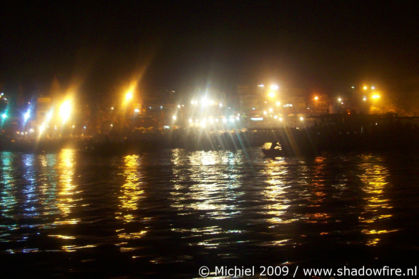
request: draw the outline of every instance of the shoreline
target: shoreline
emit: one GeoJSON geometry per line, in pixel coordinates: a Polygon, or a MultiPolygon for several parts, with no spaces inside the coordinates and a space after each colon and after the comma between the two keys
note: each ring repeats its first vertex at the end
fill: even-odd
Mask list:
{"type": "Polygon", "coordinates": [[[235,150],[258,147],[262,147],[267,142],[279,142],[284,156],[304,155],[317,154],[324,151],[335,152],[366,151],[409,150],[419,150],[419,129],[414,126],[392,126],[361,128],[357,128],[333,130],[326,127],[313,127],[300,129],[294,128],[285,128],[221,132],[210,132],[196,131],[192,132],[179,129],[165,134],[158,133],[126,136],[119,140],[114,137],[68,138],[34,141],[5,140],[4,137],[0,142],[0,151],[31,152],[53,152],[65,148],[73,148],[85,153],[115,153],[156,151],[164,149],[180,148],[194,150],[235,150]]]}

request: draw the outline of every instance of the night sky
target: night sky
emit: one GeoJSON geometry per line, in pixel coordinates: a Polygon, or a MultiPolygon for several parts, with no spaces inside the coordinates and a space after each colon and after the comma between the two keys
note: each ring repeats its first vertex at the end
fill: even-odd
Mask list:
{"type": "Polygon", "coordinates": [[[384,88],[404,94],[411,94],[419,86],[419,38],[418,9],[406,2],[396,1],[389,4],[367,1],[303,1],[291,4],[284,1],[248,1],[236,2],[218,1],[197,1],[192,6],[183,1],[176,4],[159,4],[141,5],[137,3],[110,1],[87,5],[56,1],[38,5],[13,7],[3,6],[1,10],[1,35],[0,44],[1,54],[0,87],[11,94],[18,92],[25,94],[48,91],[54,78],[65,88],[76,82],[80,85],[79,91],[87,97],[109,96],[118,92],[131,80],[141,76],[140,88],[144,94],[161,94],[167,89],[175,89],[182,93],[188,92],[198,87],[210,86],[229,93],[237,84],[255,84],[260,81],[276,81],[282,85],[329,92],[338,90],[343,87],[370,81],[384,88]]]}

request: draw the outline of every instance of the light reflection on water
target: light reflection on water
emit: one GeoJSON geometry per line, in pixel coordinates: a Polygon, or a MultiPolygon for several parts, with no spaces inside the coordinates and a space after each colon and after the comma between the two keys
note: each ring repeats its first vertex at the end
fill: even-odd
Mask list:
{"type": "Polygon", "coordinates": [[[138,208],[139,204],[139,200],[143,198],[144,194],[144,190],[141,187],[140,172],[139,167],[140,164],[138,155],[128,155],[124,157],[124,167],[123,174],[125,179],[125,183],[121,187],[121,194],[119,198],[121,203],[120,207],[121,211],[116,212],[117,216],[116,219],[123,220],[124,223],[129,223],[135,220],[136,218],[135,214],[138,208]]]}
{"type": "MultiPolygon", "coordinates": [[[[56,154],[25,154],[6,152],[0,152],[0,248],[2,252],[19,254],[52,252],[57,254],[70,252],[89,253],[89,260],[98,260],[103,256],[102,249],[107,249],[105,253],[118,256],[122,254],[137,262],[152,264],[191,263],[217,260],[248,261],[253,258],[272,263],[292,261],[309,262],[313,257],[305,254],[320,249],[347,249],[354,247],[365,249],[383,248],[397,240],[406,247],[414,237],[396,237],[411,226],[412,219],[402,219],[397,217],[404,214],[403,206],[417,210],[418,198],[412,198],[406,188],[398,188],[397,180],[409,184],[417,193],[417,177],[409,174],[416,173],[419,168],[417,160],[406,166],[409,170],[392,180],[395,165],[386,156],[349,154],[344,156],[324,155],[312,158],[278,158],[274,160],[263,158],[258,150],[238,151],[189,151],[178,149],[157,153],[134,154],[112,157],[97,157],[80,154],[70,149],[65,149],[56,154]],[[397,200],[409,196],[410,203],[395,205],[397,200]]],[[[371,249],[370,253],[375,259],[384,256],[371,249]]]]}
{"type": "MultiPolygon", "coordinates": [[[[40,194],[39,201],[43,208],[42,215],[46,218],[50,218],[59,215],[59,210],[57,206],[57,187],[58,179],[57,172],[55,167],[57,159],[57,154],[40,154],[39,157],[39,164],[38,185],[40,194]]],[[[49,224],[45,224],[44,228],[48,228],[51,226],[49,224]]]]}
{"type": "MultiPolygon", "coordinates": [[[[14,209],[17,203],[16,198],[14,192],[15,185],[15,181],[13,177],[13,170],[14,166],[13,163],[14,157],[13,153],[9,152],[1,152],[2,168],[2,179],[1,183],[2,187],[1,192],[1,213],[3,217],[7,220],[12,220],[14,219],[13,215],[14,209]]],[[[12,223],[11,226],[15,226],[12,223]]]]}
{"type": "MultiPolygon", "coordinates": [[[[172,151],[173,176],[175,177],[173,188],[170,192],[170,206],[177,210],[177,215],[192,215],[199,220],[208,218],[210,220],[224,220],[234,218],[241,213],[238,203],[238,200],[243,193],[240,188],[242,173],[235,168],[236,164],[242,164],[239,157],[232,152],[206,151],[200,151],[189,153],[177,149],[172,151]]],[[[173,227],[172,231],[184,234],[187,239],[197,239],[190,244],[212,249],[221,245],[230,245],[226,235],[241,233],[240,230],[225,229],[220,226],[215,225],[213,226],[182,228],[173,227]]]]}
{"type": "Polygon", "coordinates": [[[142,172],[140,168],[141,161],[139,155],[126,155],[123,159],[123,176],[125,181],[123,185],[121,186],[119,200],[120,200],[119,209],[116,213],[116,219],[122,221],[124,225],[120,228],[116,230],[117,236],[124,241],[116,245],[120,246],[124,246],[119,249],[124,252],[132,250],[128,247],[126,247],[126,240],[133,240],[142,238],[147,232],[146,228],[132,231],[132,226],[127,228],[126,224],[133,223],[141,223],[145,221],[141,216],[137,214],[137,213],[141,207],[141,200],[145,198],[144,191],[142,187],[143,181],[142,172]]]}
{"type": "Polygon", "coordinates": [[[392,208],[391,201],[388,197],[386,192],[388,185],[388,181],[389,171],[384,165],[381,158],[379,157],[372,158],[372,156],[361,156],[361,161],[359,166],[364,172],[359,176],[364,185],[362,188],[365,193],[365,205],[363,211],[359,217],[360,222],[364,228],[361,232],[369,237],[365,245],[372,246],[376,246],[380,241],[382,236],[380,235],[396,232],[397,229],[388,226],[388,223],[383,225],[383,221],[388,221],[392,216],[392,208]]]}
{"type": "Polygon", "coordinates": [[[268,218],[267,217],[267,222],[273,224],[291,223],[296,219],[288,219],[284,217],[287,211],[290,206],[290,201],[285,194],[291,186],[286,184],[283,178],[287,176],[287,171],[286,164],[283,158],[279,160],[271,160],[266,163],[266,169],[263,171],[266,176],[266,181],[267,185],[262,192],[264,197],[267,202],[263,207],[263,209],[268,218]]]}
{"type": "Polygon", "coordinates": [[[310,178],[308,178],[309,186],[307,190],[307,194],[309,197],[309,202],[308,207],[313,208],[312,212],[305,215],[304,218],[308,223],[327,223],[331,217],[329,213],[324,211],[324,205],[325,201],[328,197],[326,191],[325,170],[324,171],[325,166],[324,161],[327,160],[323,157],[315,157],[312,167],[310,178]]]}
{"type": "Polygon", "coordinates": [[[80,191],[77,190],[77,186],[74,180],[75,172],[75,151],[70,149],[64,149],[59,153],[58,172],[58,182],[59,188],[57,196],[57,206],[61,213],[53,224],[67,225],[74,225],[80,223],[80,218],[75,217],[71,214],[74,208],[82,205],[83,196],[80,191]]]}
{"type": "Polygon", "coordinates": [[[22,158],[24,166],[24,172],[23,176],[25,181],[25,186],[23,190],[23,193],[25,197],[24,208],[24,217],[34,217],[38,214],[36,206],[37,206],[37,195],[36,182],[34,166],[35,155],[31,154],[23,154],[22,158]]]}

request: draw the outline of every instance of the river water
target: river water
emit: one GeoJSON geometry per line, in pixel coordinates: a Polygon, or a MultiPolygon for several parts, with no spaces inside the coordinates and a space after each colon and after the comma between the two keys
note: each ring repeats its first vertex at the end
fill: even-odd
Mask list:
{"type": "Polygon", "coordinates": [[[326,154],[310,158],[288,158],[266,159],[258,149],[235,151],[190,151],[175,149],[158,152],[104,157],[82,154],[70,149],[64,149],[55,154],[29,154],[0,152],[0,258],[3,272],[10,272],[14,275],[30,271],[32,275],[63,276],[98,275],[108,277],[132,276],[139,277],[165,275],[169,277],[189,278],[198,277],[198,267],[203,264],[211,268],[217,265],[232,266],[268,265],[331,266],[345,265],[354,267],[384,265],[396,266],[414,264],[418,261],[419,203],[419,155],[390,153],[378,154],[326,154]]]}

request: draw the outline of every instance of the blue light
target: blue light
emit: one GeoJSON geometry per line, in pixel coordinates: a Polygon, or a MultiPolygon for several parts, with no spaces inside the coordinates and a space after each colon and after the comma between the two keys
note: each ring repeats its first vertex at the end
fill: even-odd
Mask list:
{"type": "Polygon", "coordinates": [[[24,114],[23,116],[25,124],[28,120],[29,120],[31,111],[30,110],[29,108],[24,114]]]}
{"type": "Polygon", "coordinates": [[[3,113],[1,116],[3,120],[7,118],[7,116],[8,118],[7,113],[3,113]]]}

